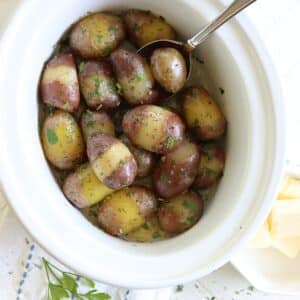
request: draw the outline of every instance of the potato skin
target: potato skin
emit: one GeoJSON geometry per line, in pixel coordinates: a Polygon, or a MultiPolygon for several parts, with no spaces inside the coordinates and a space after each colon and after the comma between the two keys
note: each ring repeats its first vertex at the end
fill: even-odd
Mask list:
{"type": "Polygon", "coordinates": [[[167,48],[159,48],[154,50],[150,58],[150,63],[153,76],[158,83],[169,93],[175,93],[182,89],[184,85],[187,78],[187,71],[185,59],[179,51],[173,48],[165,47],[167,48]]]}
{"type": "Polygon", "coordinates": [[[120,103],[121,100],[116,90],[115,81],[113,77],[112,72],[110,65],[106,62],[89,61],[87,62],[82,62],[81,70],[79,70],[79,75],[80,85],[81,91],[88,106],[93,109],[97,109],[99,107],[106,109],[116,108],[120,103]]]}
{"type": "Polygon", "coordinates": [[[203,87],[189,87],[183,92],[182,96],[183,110],[186,121],[189,127],[194,130],[200,140],[206,141],[209,140],[216,139],[223,135],[226,128],[226,121],[224,116],[221,110],[217,104],[203,87]]]}
{"type": "Polygon", "coordinates": [[[125,36],[125,28],[123,23],[121,19],[117,16],[107,13],[102,13],[100,12],[89,15],[82,19],[74,25],[70,33],[70,45],[73,50],[85,58],[102,58],[108,56],[114,49],[118,47],[120,43],[124,40],[125,36]]]}
{"type": "Polygon", "coordinates": [[[179,194],[189,188],[192,184],[197,174],[197,170],[200,158],[200,154],[197,146],[189,141],[184,141],[176,150],[162,157],[159,163],[154,172],[154,185],[157,192],[161,197],[168,198],[173,197],[179,194]]]}
{"type": "Polygon", "coordinates": [[[68,175],[64,182],[63,187],[63,191],[66,196],[73,204],[79,208],[83,208],[91,206],[95,204],[114,191],[115,190],[110,189],[100,182],[94,173],[89,163],[85,163],[77,168],[74,172],[68,175]]]}
{"type": "Polygon", "coordinates": [[[113,122],[108,114],[104,112],[95,112],[87,110],[82,114],[81,119],[81,127],[85,140],[86,140],[91,136],[96,133],[104,133],[113,136],[115,136],[115,127],[113,122]]]}
{"type": "Polygon", "coordinates": [[[119,83],[122,87],[123,91],[123,97],[129,104],[134,105],[147,104],[155,102],[158,99],[159,95],[158,91],[154,87],[154,79],[151,72],[150,67],[145,59],[140,55],[132,51],[121,49],[117,49],[111,54],[110,58],[113,68],[115,74],[119,83]]]}
{"type": "Polygon", "coordinates": [[[124,14],[124,20],[130,39],[136,46],[141,47],[150,42],[160,39],[168,39],[172,40],[176,39],[176,34],[173,28],[165,21],[163,17],[159,17],[154,15],[150,12],[143,11],[139,10],[130,10],[124,14]]]}
{"type": "Polygon", "coordinates": [[[175,197],[170,199],[170,201],[164,203],[159,207],[158,214],[159,221],[162,229],[171,234],[178,234],[192,227],[200,218],[203,212],[204,205],[201,197],[194,192],[190,191],[181,194],[175,197]]]}
{"type": "Polygon", "coordinates": [[[137,173],[137,164],[134,157],[127,147],[119,140],[109,135],[100,133],[95,133],[87,139],[87,154],[92,167],[99,180],[108,187],[115,190],[131,185],[133,183],[137,173]]]}
{"type": "Polygon", "coordinates": [[[100,227],[104,229],[107,232],[113,235],[124,235],[135,229],[136,229],[145,223],[147,219],[151,218],[156,210],[157,204],[155,196],[151,191],[143,187],[135,186],[119,190],[108,196],[100,203],[98,213],[98,220],[100,227]]]}
{"type": "Polygon", "coordinates": [[[52,106],[62,109],[66,111],[73,112],[79,107],[80,101],[80,95],[78,79],[76,69],[75,61],[73,55],[69,53],[64,53],[56,56],[49,60],[44,69],[40,83],[39,89],[41,98],[43,102],[52,106]]]}
{"type": "Polygon", "coordinates": [[[185,125],[177,114],[155,105],[142,105],[128,111],[124,116],[122,123],[123,133],[130,139],[132,143],[146,150],[161,154],[165,154],[174,150],[180,145],[183,139],[185,129],[185,125]]]}
{"type": "Polygon", "coordinates": [[[194,184],[196,188],[201,188],[201,189],[209,187],[215,183],[222,177],[225,164],[225,154],[223,148],[218,145],[212,144],[207,144],[201,148],[201,158],[200,162],[198,166],[197,176],[194,184]]]}
{"type": "Polygon", "coordinates": [[[135,158],[138,168],[137,173],[137,177],[141,177],[139,178],[145,177],[149,175],[153,168],[155,163],[155,158],[153,153],[137,147],[132,144],[128,138],[124,135],[123,134],[120,138],[123,143],[127,146],[135,158]]]}
{"type": "Polygon", "coordinates": [[[126,235],[121,237],[128,241],[135,242],[152,242],[164,239],[168,237],[170,235],[166,232],[161,229],[157,216],[154,216],[141,226],[135,230],[131,231],[126,235]]]}
{"type": "Polygon", "coordinates": [[[85,157],[85,147],[79,127],[72,115],[61,110],[56,110],[45,119],[42,129],[41,134],[42,145],[47,159],[56,167],[60,169],[68,169],[72,168],[83,161],[85,157]]]}

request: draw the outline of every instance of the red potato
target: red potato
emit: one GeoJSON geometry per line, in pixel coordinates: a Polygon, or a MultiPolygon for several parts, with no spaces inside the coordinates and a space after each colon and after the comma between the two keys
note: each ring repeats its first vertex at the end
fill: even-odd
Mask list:
{"type": "Polygon", "coordinates": [[[40,95],[43,102],[66,111],[73,112],[79,107],[80,101],[80,95],[79,86],[75,62],[73,55],[69,53],[63,53],[65,54],[60,54],[54,57],[47,63],[43,72],[42,77],[40,83],[40,95]]]}
{"type": "Polygon", "coordinates": [[[96,175],[103,184],[112,189],[120,189],[130,185],[133,183],[137,173],[137,164],[134,157],[127,147],[119,140],[109,135],[100,133],[95,133],[87,139],[87,154],[91,165],[96,175]]]}
{"type": "Polygon", "coordinates": [[[135,52],[122,49],[118,49],[111,54],[110,59],[116,76],[119,83],[122,87],[124,99],[131,105],[147,104],[155,102],[158,98],[159,94],[157,90],[154,87],[155,82],[151,72],[150,67],[145,59],[140,55],[135,52]]]}
{"type": "Polygon", "coordinates": [[[137,177],[145,177],[149,175],[150,175],[155,163],[155,158],[153,153],[137,147],[132,144],[128,138],[124,135],[123,134],[120,138],[123,143],[127,146],[134,156],[136,160],[138,166],[137,177]]]}
{"type": "Polygon", "coordinates": [[[99,12],[99,13],[90,14],[77,22],[73,27],[70,33],[70,45],[74,51],[80,55],[85,58],[103,58],[109,55],[114,49],[118,47],[120,43],[124,40],[125,36],[125,30],[124,25],[120,17],[112,14],[99,12]]]}
{"type": "Polygon", "coordinates": [[[224,150],[221,146],[214,144],[208,144],[201,147],[201,159],[199,165],[198,164],[197,176],[195,180],[195,187],[203,189],[203,188],[207,188],[214,184],[222,177],[225,165],[225,155],[224,150]]]}
{"type": "Polygon", "coordinates": [[[182,143],[185,130],[185,126],[184,124],[178,115],[170,111],[155,105],[142,105],[128,111],[124,116],[122,123],[123,133],[130,139],[132,143],[146,150],[161,154],[165,154],[174,150],[182,143]]]}
{"type": "Polygon", "coordinates": [[[120,103],[121,99],[117,92],[116,87],[115,79],[113,77],[112,71],[110,65],[106,62],[89,61],[87,62],[82,62],[79,74],[79,79],[81,91],[88,106],[93,109],[96,109],[100,107],[104,109],[109,109],[117,107],[120,103]]]}
{"type": "Polygon", "coordinates": [[[194,192],[188,191],[170,199],[170,202],[164,202],[159,208],[158,212],[158,216],[161,228],[167,232],[173,234],[178,234],[183,232],[192,227],[199,220],[203,213],[204,203],[200,196],[194,192]]]}
{"type": "Polygon", "coordinates": [[[158,165],[155,170],[154,175],[154,185],[157,192],[161,197],[168,198],[175,196],[179,194],[189,188],[192,184],[197,174],[197,170],[200,158],[200,154],[198,149],[196,145],[188,141],[184,141],[176,150],[162,157],[158,165]]]}
{"type": "Polygon", "coordinates": [[[115,127],[113,122],[108,114],[104,112],[95,112],[87,110],[87,111],[83,112],[83,113],[81,117],[81,128],[86,141],[90,136],[91,136],[96,133],[104,133],[113,136],[115,136],[115,127]]]}
{"type": "Polygon", "coordinates": [[[113,235],[117,235],[117,236],[126,234],[138,228],[142,225],[149,219],[153,217],[157,207],[157,203],[155,195],[149,190],[143,187],[137,186],[131,186],[131,187],[122,189],[108,196],[100,203],[98,211],[98,220],[99,224],[104,230],[113,235]]]}

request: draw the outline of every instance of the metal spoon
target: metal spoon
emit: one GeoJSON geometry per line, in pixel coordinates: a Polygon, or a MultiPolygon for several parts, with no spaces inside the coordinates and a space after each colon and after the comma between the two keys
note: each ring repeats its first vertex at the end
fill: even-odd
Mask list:
{"type": "MultiPolygon", "coordinates": [[[[163,40],[158,40],[148,43],[138,50],[138,53],[145,57],[150,57],[154,50],[158,48],[170,47],[178,50],[183,56],[186,62],[187,76],[186,80],[188,79],[191,72],[191,52],[199,45],[208,38],[211,33],[212,33],[238,13],[257,0],[234,0],[219,16],[206,26],[200,31],[184,43],[179,41],[162,39],[163,40]]],[[[166,96],[170,96],[173,94],[169,94],[166,96]]]]}

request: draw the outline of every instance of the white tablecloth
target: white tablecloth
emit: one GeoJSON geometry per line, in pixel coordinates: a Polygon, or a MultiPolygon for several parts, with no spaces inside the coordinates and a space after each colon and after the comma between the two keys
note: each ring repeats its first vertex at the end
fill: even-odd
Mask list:
{"type": "MultiPolygon", "coordinates": [[[[300,140],[297,129],[300,128],[299,97],[300,43],[299,39],[300,19],[300,0],[260,0],[246,11],[248,15],[259,31],[268,49],[277,69],[281,81],[287,109],[288,121],[288,159],[300,163],[300,140]]],[[[32,239],[9,208],[4,200],[0,196],[0,300],[39,300],[45,299],[46,291],[46,284],[44,272],[41,265],[41,256],[51,259],[32,239]]],[[[152,299],[163,300],[184,300],[205,299],[225,300],[264,299],[269,300],[296,299],[300,297],[293,297],[265,294],[255,289],[229,264],[197,282],[184,286],[182,291],[176,292],[176,288],[154,291],[145,291],[141,292],[133,291],[129,292],[125,289],[120,289],[99,284],[99,289],[108,292],[114,300],[124,299],[131,300],[135,299],[144,300],[152,299]]],[[[0,34],[17,6],[22,1],[18,0],[0,0],[0,34]]],[[[232,0],[224,0],[224,3],[228,3],[232,0]]]]}

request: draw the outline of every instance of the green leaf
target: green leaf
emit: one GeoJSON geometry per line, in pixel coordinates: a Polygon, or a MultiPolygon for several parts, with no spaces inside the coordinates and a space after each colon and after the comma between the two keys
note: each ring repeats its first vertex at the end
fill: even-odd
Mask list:
{"type": "Polygon", "coordinates": [[[50,297],[48,297],[52,300],[62,300],[68,298],[69,298],[69,296],[68,292],[61,287],[62,286],[51,284],[53,283],[49,283],[49,293],[50,297]]]}
{"type": "Polygon", "coordinates": [[[94,281],[85,277],[82,277],[81,275],[80,280],[84,285],[85,285],[89,287],[94,288],[95,286],[95,285],[94,281]]]}
{"type": "Polygon", "coordinates": [[[61,280],[62,282],[62,286],[64,289],[69,290],[72,294],[76,294],[77,292],[78,285],[75,278],[72,277],[66,273],[63,273],[63,276],[61,280]]]}
{"type": "Polygon", "coordinates": [[[82,72],[84,68],[85,63],[83,61],[78,64],[78,68],[79,72],[82,72]]]}
{"type": "Polygon", "coordinates": [[[190,200],[184,200],[183,204],[182,205],[186,208],[192,211],[196,211],[198,208],[197,204],[194,202],[190,200]]]}
{"type": "Polygon", "coordinates": [[[116,91],[119,95],[123,95],[123,89],[121,85],[119,84],[121,83],[116,83],[115,85],[116,91]]]}
{"type": "Polygon", "coordinates": [[[169,181],[168,180],[168,176],[163,174],[163,175],[160,176],[160,181],[165,182],[169,181]]]}
{"type": "Polygon", "coordinates": [[[81,296],[82,296],[89,300],[110,300],[111,298],[111,296],[106,293],[98,293],[94,290],[86,294],[82,294],[81,296]]]}
{"type": "Polygon", "coordinates": [[[58,138],[55,131],[53,129],[47,128],[47,129],[46,133],[48,142],[53,145],[54,143],[55,145],[58,141],[58,138]]]}
{"type": "Polygon", "coordinates": [[[167,140],[166,141],[166,147],[167,149],[171,149],[174,145],[174,138],[172,136],[168,136],[167,140]]]}

